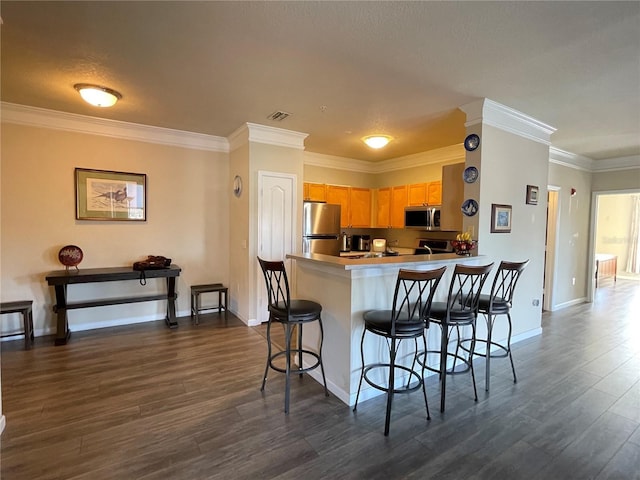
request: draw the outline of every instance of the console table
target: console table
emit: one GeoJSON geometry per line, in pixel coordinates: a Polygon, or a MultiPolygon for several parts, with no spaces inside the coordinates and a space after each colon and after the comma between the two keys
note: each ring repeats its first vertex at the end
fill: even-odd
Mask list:
{"type": "Polygon", "coordinates": [[[175,301],[177,297],[175,286],[175,279],[180,275],[181,267],[172,264],[169,268],[144,271],[146,279],[155,278],[167,278],[167,292],[163,294],[146,295],[142,296],[113,298],[76,302],[67,302],[67,285],[131,280],[140,281],[141,272],[133,270],[132,267],[120,267],[89,269],[85,269],[77,271],[65,270],[52,272],[46,276],[46,282],[55,289],[55,301],[54,310],[57,314],[57,330],[55,345],[62,345],[67,343],[71,333],[68,326],[67,310],[150,301],[167,300],[167,314],[165,320],[169,328],[177,328],[175,301]]]}

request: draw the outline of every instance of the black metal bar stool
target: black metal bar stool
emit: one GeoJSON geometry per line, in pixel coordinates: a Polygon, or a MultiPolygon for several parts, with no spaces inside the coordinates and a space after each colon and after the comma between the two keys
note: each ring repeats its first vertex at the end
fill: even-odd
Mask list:
{"type": "Polygon", "coordinates": [[[353,412],[356,410],[363,379],[372,387],[387,393],[387,401],[384,436],[388,436],[389,432],[392,402],[394,394],[409,393],[422,387],[427,413],[427,420],[431,420],[424,381],[424,362],[420,370],[415,369],[418,352],[417,338],[422,337],[426,351],[426,340],[424,334],[434,293],[447,267],[442,267],[436,270],[422,271],[400,270],[397,277],[392,310],[379,310],[369,311],[364,314],[364,328],[361,341],[362,370],[353,412]],[[389,351],[388,363],[380,362],[365,364],[364,351],[364,340],[367,332],[386,338],[389,351]],[[417,348],[410,367],[396,363],[401,340],[414,339],[417,348]],[[386,384],[379,384],[368,376],[371,371],[379,368],[388,369],[388,379],[386,384]],[[405,375],[399,378],[402,382],[402,386],[396,386],[396,370],[405,375]]]}
{"type": "Polygon", "coordinates": [[[218,313],[221,313],[221,309],[224,308],[225,318],[227,317],[228,292],[228,288],[221,283],[212,283],[214,284],[192,285],[191,288],[191,316],[194,320],[195,325],[199,325],[199,315],[201,311],[216,308],[218,309],[218,313]],[[218,293],[218,307],[202,307],[201,302],[200,295],[204,293],[218,293]],[[221,300],[224,294],[224,302],[221,300]]]}
{"type": "Polygon", "coordinates": [[[475,402],[478,398],[472,359],[475,345],[475,330],[480,292],[494,263],[483,266],[474,266],[456,265],[452,277],[446,302],[432,302],[429,321],[439,325],[441,330],[440,348],[439,352],[425,350],[425,354],[418,357],[418,361],[424,364],[426,369],[439,373],[441,388],[441,412],[445,411],[446,385],[447,374],[455,374],[471,372],[475,402]],[[456,342],[456,352],[449,352],[449,344],[454,327],[458,338],[460,337],[460,327],[471,326],[472,332],[468,358],[463,357],[459,352],[459,342],[456,342]],[[427,356],[431,353],[438,353],[440,359],[438,368],[427,366],[427,356]],[[447,370],[447,362],[450,357],[454,359],[453,366],[447,370]],[[457,370],[456,363],[459,359],[463,367],[457,370]]]}
{"type": "Polygon", "coordinates": [[[269,317],[267,328],[268,355],[260,391],[264,391],[269,368],[285,374],[285,403],[284,412],[289,413],[290,385],[290,378],[293,373],[301,375],[320,366],[326,396],[329,396],[322,360],[323,330],[321,316],[322,306],[314,301],[290,298],[290,292],[284,261],[266,261],[258,257],[258,260],[263,272],[267,288],[269,317]],[[302,328],[304,324],[315,321],[319,322],[320,334],[320,343],[317,353],[302,347],[302,328]],[[271,327],[274,322],[282,324],[285,330],[285,349],[272,354],[271,327]],[[307,367],[303,367],[303,354],[312,357],[313,363],[307,367]],[[275,360],[283,356],[285,360],[285,368],[275,365],[275,360]],[[297,327],[297,345],[292,346],[293,327],[297,327]],[[291,360],[291,354],[297,355],[297,368],[292,369],[291,360]]]}
{"type": "MultiPolygon", "coordinates": [[[[21,301],[4,302],[0,303],[0,314],[18,313],[22,313],[25,345],[25,349],[29,349],[33,345],[34,339],[33,319],[32,308],[33,300],[25,300],[21,301]]],[[[6,335],[11,336],[13,335],[6,335]]]]}
{"type": "MultiPolygon", "coordinates": [[[[479,353],[474,350],[473,355],[486,357],[486,365],[485,390],[489,392],[490,380],[490,358],[503,358],[509,356],[515,384],[517,379],[510,346],[512,330],[512,323],[510,314],[513,296],[517,282],[530,260],[522,262],[501,262],[494,278],[490,294],[481,294],[479,298],[478,313],[483,314],[487,324],[487,337],[483,339],[475,338],[475,343],[480,342],[486,345],[485,353],[479,353]],[[508,323],[508,333],[505,343],[496,342],[491,339],[495,321],[497,315],[506,315],[508,323]],[[491,346],[497,347],[497,351],[491,353],[491,346]]],[[[464,339],[459,342],[462,349],[469,352],[468,346],[472,339],[464,339]]]]}

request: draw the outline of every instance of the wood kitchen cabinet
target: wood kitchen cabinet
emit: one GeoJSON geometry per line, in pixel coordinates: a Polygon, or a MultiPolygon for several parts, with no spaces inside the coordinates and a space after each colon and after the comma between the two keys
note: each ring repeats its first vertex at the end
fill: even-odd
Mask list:
{"type": "Polygon", "coordinates": [[[408,206],[408,189],[406,185],[392,187],[391,192],[390,226],[393,228],[404,228],[404,215],[405,207],[408,206]]]}
{"type": "Polygon", "coordinates": [[[404,212],[405,208],[408,204],[408,195],[409,189],[407,185],[401,185],[403,186],[387,187],[378,189],[377,194],[377,205],[376,226],[384,228],[404,228],[404,212]]]}
{"type": "Polygon", "coordinates": [[[326,190],[327,185],[318,183],[304,182],[303,185],[303,196],[304,200],[309,201],[327,201],[326,190]]]}
{"type": "Polygon", "coordinates": [[[337,204],[341,205],[341,228],[367,228],[371,226],[371,189],[354,187],[331,185],[326,185],[326,203],[337,204]]]}
{"type": "Polygon", "coordinates": [[[427,203],[430,205],[440,205],[442,202],[442,181],[434,181],[428,183],[427,190],[427,203]]]}
{"type": "Polygon", "coordinates": [[[354,228],[366,228],[371,227],[371,190],[366,188],[350,187],[350,225],[354,228]]]}
{"type": "Polygon", "coordinates": [[[386,187],[384,188],[379,188],[377,191],[377,202],[376,225],[378,227],[386,228],[390,227],[390,219],[391,197],[391,187],[386,187]]]}
{"type": "Polygon", "coordinates": [[[431,205],[440,205],[442,201],[442,181],[433,181],[424,183],[412,184],[408,185],[408,206],[421,206],[426,204],[431,205]]]}

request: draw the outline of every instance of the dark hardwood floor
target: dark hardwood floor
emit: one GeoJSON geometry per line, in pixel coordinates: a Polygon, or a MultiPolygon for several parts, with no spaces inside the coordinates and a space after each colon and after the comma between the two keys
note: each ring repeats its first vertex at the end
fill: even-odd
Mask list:
{"type": "Polygon", "coordinates": [[[543,316],[543,334],[514,345],[514,355],[519,381],[513,384],[508,360],[493,360],[491,393],[483,391],[483,360],[476,361],[480,401],[473,403],[469,375],[455,376],[448,381],[447,410],[442,416],[437,410],[439,390],[435,376],[427,381],[433,420],[426,422],[421,393],[395,397],[390,436],[383,437],[384,397],[379,397],[360,404],[356,414],[333,396],[326,398],[320,385],[309,377],[293,378],[290,415],[283,415],[284,376],[271,372],[264,395],[259,390],[266,354],[264,327],[248,328],[231,315],[227,323],[216,314],[205,315],[197,328],[183,317],[177,330],[169,330],[160,322],[74,333],[68,346],[53,347],[53,338],[37,338],[35,349],[24,351],[22,340],[2,343],[2,403],[7,425],[1,439],[1,479],[172,479],[325,478],[546,479],[640,479],[640,286],[637,282],[621,280],[598,289],[595,303],[575,306],[543,316]]]}

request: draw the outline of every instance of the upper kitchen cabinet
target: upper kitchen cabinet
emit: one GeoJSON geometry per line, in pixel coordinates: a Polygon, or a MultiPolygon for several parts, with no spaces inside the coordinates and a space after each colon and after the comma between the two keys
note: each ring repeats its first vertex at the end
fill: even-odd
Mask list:
{"type": "Polygon", "coordinates": [[[433,182],[413,184],[408,185],[408,206],[421,206],[426,204],[431,205],[439,205],[442,200],[442,181],[433,181],[433,182]]]}
{"type": "Polygon", "coordinates": [[[341,228],[366,228],[371,226],[371,189],[332,185],[327,185],[326,190],[326,203],[337,204],[341,205],[341,228]]]}
{"type": "Polygon", "coordinates": [[[442,181],[434,181],[428,183],[427,196],[427,203],[430,205],[440,205],[442,202],[442,181]]]}
{"type": "Polygon", "coordinates": [[[461,231],[463,222],[461,207],[464,200],[464,187],[463,174],[465,167],[465,163],[457,163],[459,164],[447,165],[442,168],[443,175],[442,180],[441,222],[441,230],[446,231],[461,231]]]}
{"type": "Polygon", "coordinates": [[[376,226],[386,228],[404,228],[404,210],[408,203],[408,195],[409,189],[407,185],[400,186],[381,188],[377,192],[377,205],[376,226]]]}
{"type": "Polygon", "coordinates": [[[391,187],[386,187],[384,188],[379,188],[377,191],[377,203],[376,226],[386,228],[390,227],[391,195],[391,187]]]}
{"type": "Polygon", "coordinates": [[[303,184],[303,196],[304,200],[309,201],[327,201],[326,186],[325,184],[305,182],[303,184]]]}
{"type": "Polygon", "coordinates": [[[351,219],[351,227],[356,228],[366,228],[371,226],[371,190],[366,188],[350,187],[351,219]]]}
{"type": "Polygon", "coordinates": [[[391,220],[391,228],[404,228],[404,216],[405,207],[408,206],[408,189],[406,185],[392,187],[391,198],[391,208],[390,212],[391,220]]]}

